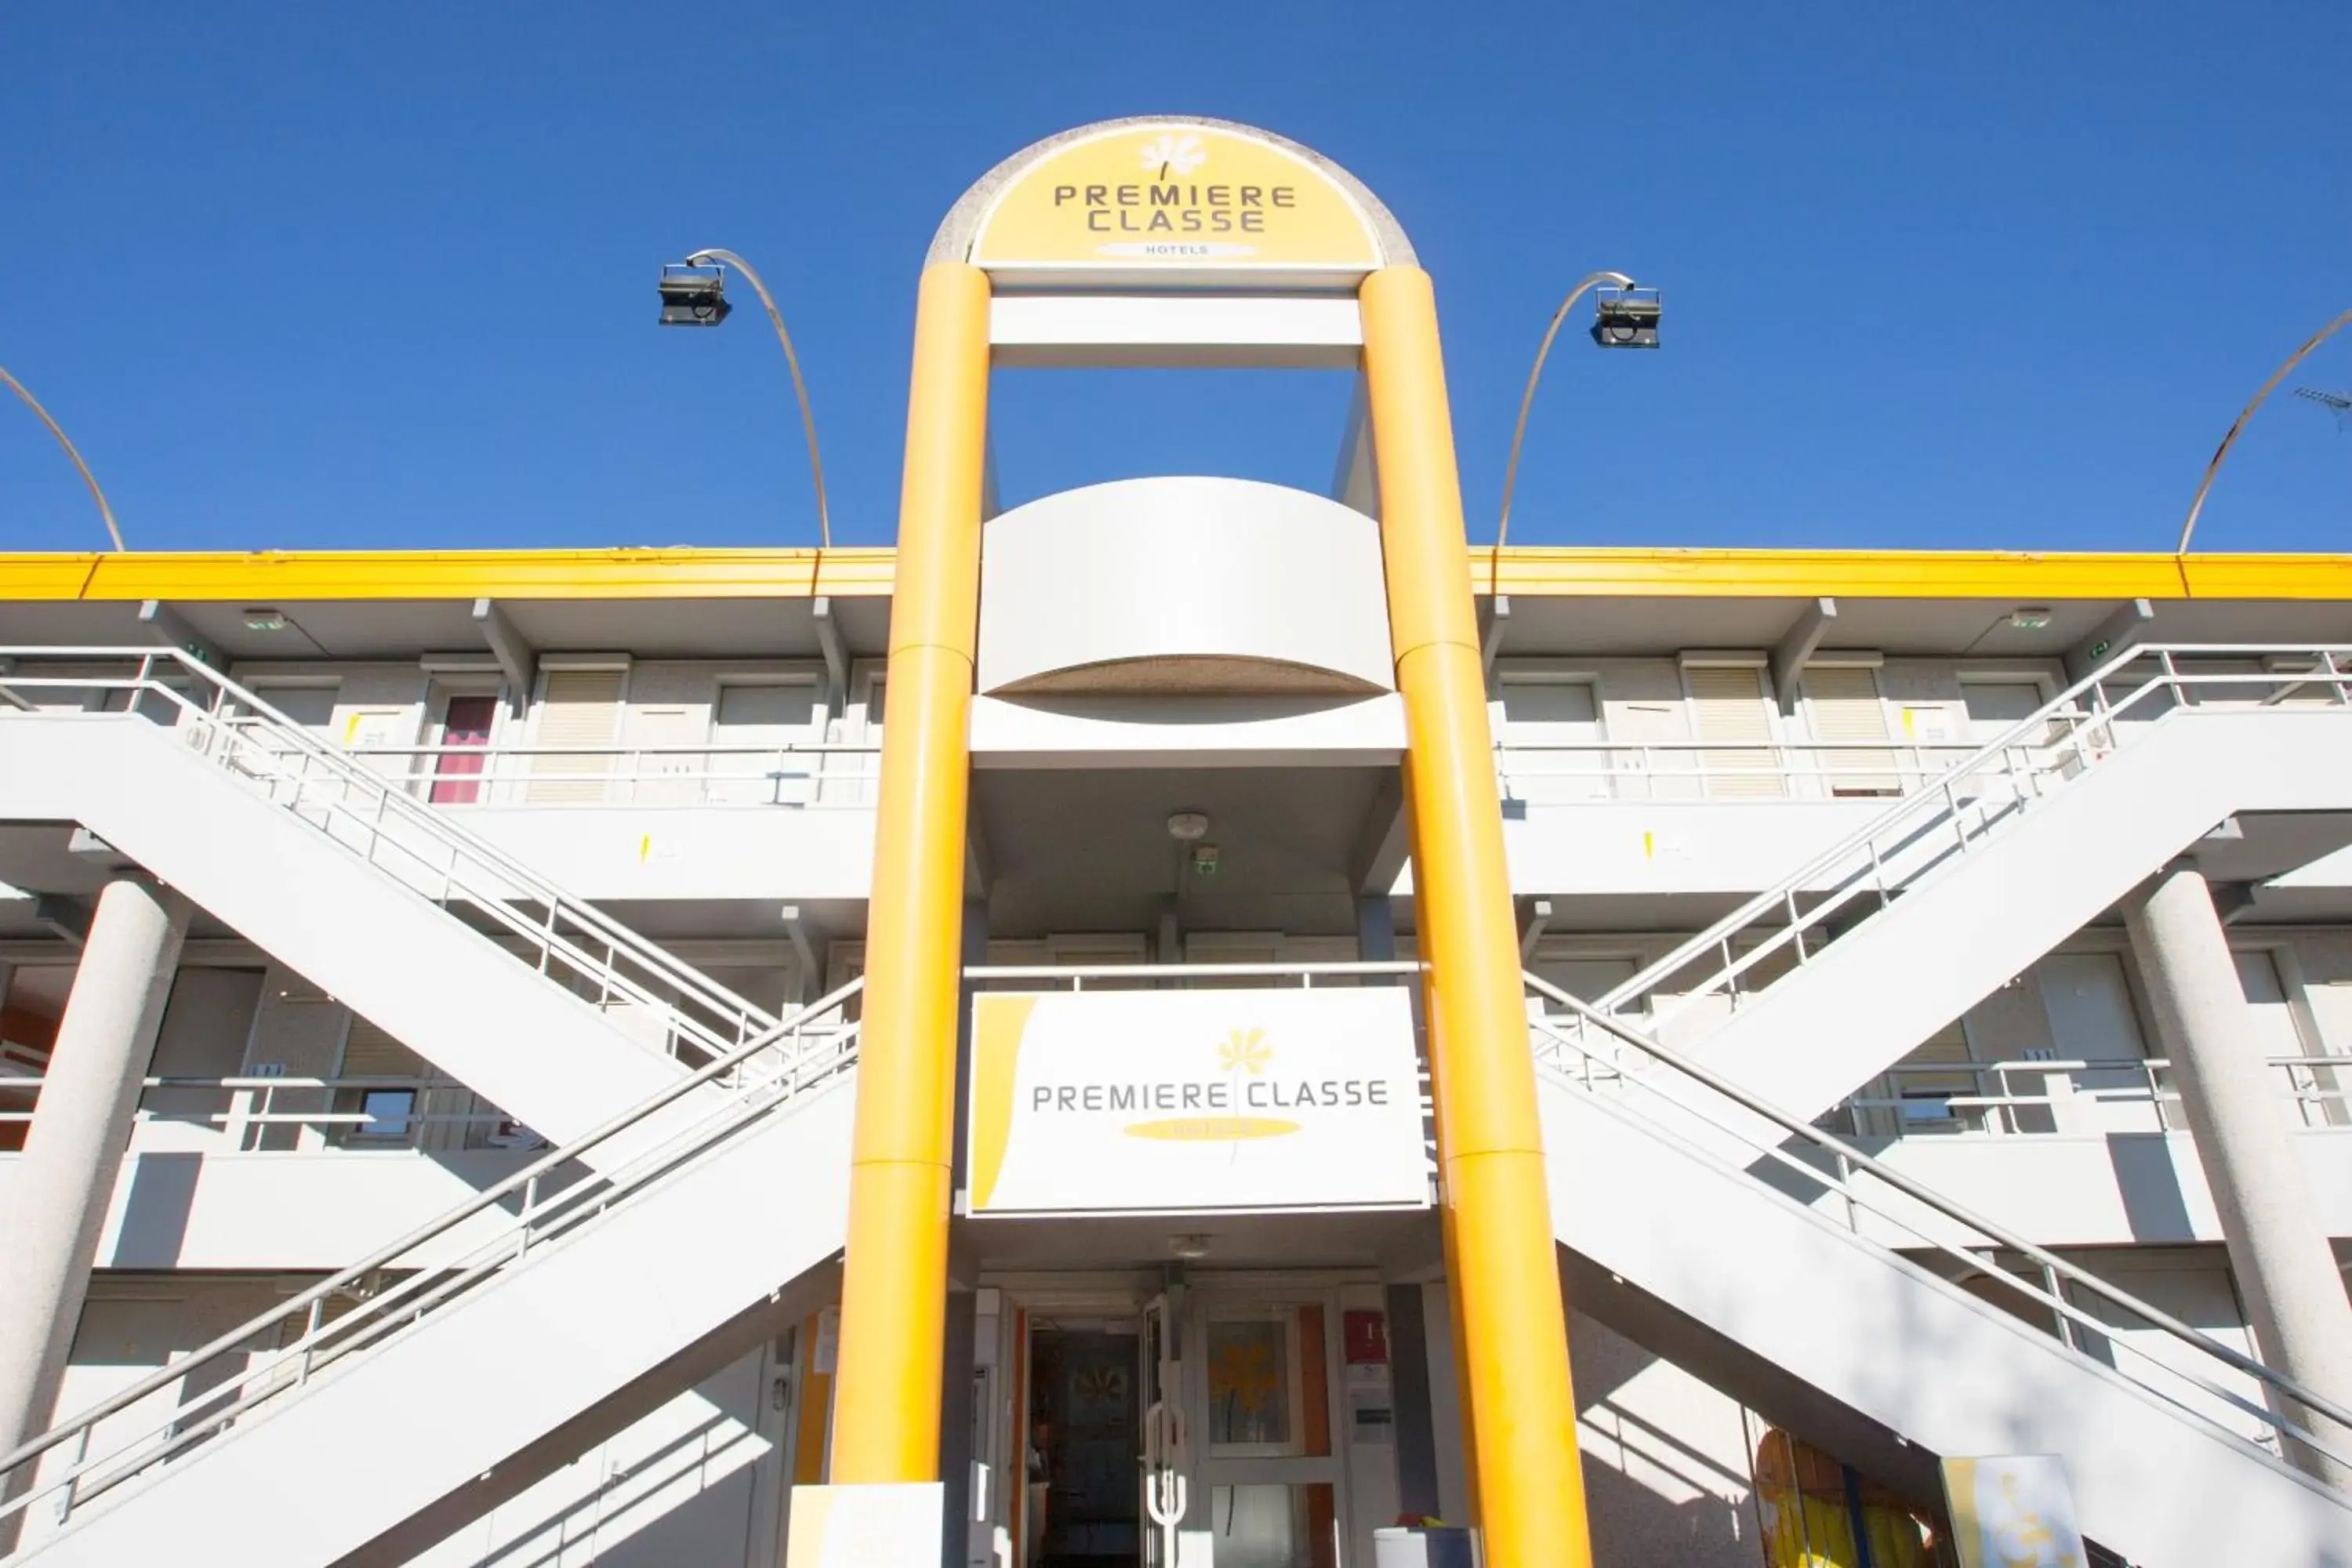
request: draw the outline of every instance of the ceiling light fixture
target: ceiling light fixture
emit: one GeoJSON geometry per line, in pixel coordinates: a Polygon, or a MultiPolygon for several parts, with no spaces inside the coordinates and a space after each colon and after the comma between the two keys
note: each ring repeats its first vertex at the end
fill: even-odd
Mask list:
{"type": "Polygon", "coordinates": [[[2050,626],[2053,616],[2053,611],[2047,606],[2021,606],[2010,615],[2007,624],[2013,629],[2032,631],[2043,629],[2050,626]]]}
{"type": "Polygon", "coordinates": [[[1184,1233],[1172,1236],[1169,1238],[1170,1251],[1174,1258],[1185,1261],[1196,1261],[1205,1258],[1209,1254],[1211,1238],[1207,1233],[1184,1233]]]}
{"type": "Polygon", "coordinates": [[[1167,830],[1171,837],[1181,842],[1191,843],[1203,838],[1209,830],[1210,819],[1206,814],[1196,811],[1179,811],[1167,819],[1167,830]]]}
{"type": "Polygon", "coordinates": [[[263,607],[247,607],[242,613],[242,623],[246,629],[257,632],[274,632],[285,630],[289,623],[284,614],[276,608],[263,607]]]}

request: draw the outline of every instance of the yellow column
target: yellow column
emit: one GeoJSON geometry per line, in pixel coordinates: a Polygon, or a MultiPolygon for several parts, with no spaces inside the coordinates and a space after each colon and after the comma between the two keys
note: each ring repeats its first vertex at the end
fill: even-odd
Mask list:
{"type": "Polygon", "coordinates": [[[987,277],[971,266],[943,263],[922,275],[916,328],[886,690],[887,710],[868,926],[859,1071],[830,1475],[836,1485],[936,1479],[950,1187],[961,927],[969,774],[968,721],[973,682],[989,353],[987,277]]]}
{"type": "Polygon", "coordinates": [[[1591,1562],[1534,1073],[1528,1036],[1458,482],[1433,290],[1424,271],[1398,266],[1372,273],[1360,290],[1371,427],[1379,478],[1388,605],[1411,761],[1405,777],[1415,839],[1414,887],[1421,955],[1429,965],[1430,1042],[1441,1163],[1450,1229],[1480,1525],[1489,1568],[1588,1568],[1591,1562]]]}

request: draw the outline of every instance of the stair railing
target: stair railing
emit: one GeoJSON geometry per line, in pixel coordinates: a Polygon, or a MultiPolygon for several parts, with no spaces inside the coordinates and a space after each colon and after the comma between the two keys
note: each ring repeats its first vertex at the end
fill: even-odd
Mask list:
{"type": "Polygon", "coordinates": [[[1853,1244],[1933,1278],[1943,1278],[1862,1232],[1864,1213],[1972,1274],[1998,1277],[2000,1287],[2048,1311],[2066,1352],[2110,1370],[2204,1428],[2279,1463],[2283,1456],[2232,1431],[2178,1390],[2087,1354],[2084,1344],[2103,1342],[2259,1423],[2270,1435],[2347,1465],[2343,1436],[2331,1444],[2290,1413],[2297,1406],[2352,1432],[2352,1411],[1932,1189],[1531,973],[1524,974],[1527,989],[1580,1020],[1581,1027],[1557,1028],[1549,1016],[1531,1011],[1538,1063],[1558,1080],[1576,1085],[1600,1104],[1711,1165],[1757,1179],[1753,1161],[1762,1160],[1840,1199],[1853,1244]],[[1629,1069],[1616,1054],[1594,1048],[1583,1037],[1586,1029],[1602,1033],[1824,1157],[1827,1170],[1732,1116],[1716,1116],[1697,1105],[1705,1096],[1674,1093],[1655,1080],[1662,1075],[1629,1069]],[[2207,1368],[2224,1368],[2254,1380],[2277,1399],[2275,1406],[2252,1400],[2202,1372],[2168,1364],[2114,1331],[2137,1321],[2190,1349],[2207,1368]],[[1633,1093],[1655,1095],[1671,1116],[1647,1114],[1630,1103],[1633,1093]],[[2124,1317],[2102,1321],[2076,1302],[2089,1297],[2124,1317]],[[1674,1118],[1696,1121],[1706,1130],[1696,1139],[1667,1125],[1674,1118]],[[1890,1203],[1864,1185],[1866,1177],[1915,1205],[1890,1203]],[[2030,1275],[2004,1267],[1998,1252],[2012,1253],[2032,1267],[2030,1275]],[[1974,1251],[1951,1240],[1954,1230],[1979,1238],[1974,1251]],[[1948,1229],[1921,1223],[1919,1209],[1938,1217],[1948,1229]],[[1726,1158],[1725,1140],[1736,1141],[1742,1155],[1726,1158]]]}
{"type": "Polygon", "coordinates": [[[0,1505],[0,1522],[47,1498],[60,1524],[76,1507],[226,1431],[257,1408],[298,1394],[333,1367],[493,1283],[532,1254],[575,1233],[809,1092],[842,1078],[856,1062],[858,1026],[846,1018],[846,1005],[864,989],[862,977],[791,1013],[786,1019],[428,1222],[0,1457],[0,1492],[12,1474],[67,1443],[78,1446],[69,1466],[0,1505]],[[772,1065],[712,1110],[605,1174],[583,1163],[588,1152],[646,1123],[704,1085],[740,1074],[757,1057],[772,1065]],[[99,1425],[194,1373],[223,1365],[226,1376],[163,1419],[92,1454],[99,1425]],[[507,1221],[488,1239],[457,1238],[446,1261],[404,1262],[496,1208],[507,1221]]]}
{"type": "Polygon", "coordinates": [[[1830,921],[1867,899],[1882,909],[1898,892],[1979,845],[2003,820],[2021,815],[2132,742],[2126,721],[2141,728],[2189,701],[2189,691],[2266,688],[2263,705],[2274,705],[2304,689],[2317,688],[2336,706],[2352,706],[2352,646],[2140,644],[2117,656],[1714,923],[1594,999],[1592,1007],[1610,1016],[1627,1014],[1663,985],[1713,954],[1717,965],[1651,1019],[1653,1029],[1707,995],[1727,993],[1738,1005],[1744,979],[1780,954],[1801,966],[1824,945],[1830,921]],[[2243,672],[2180,669],[2181,658],[2310,662],[2312,668],[2243,672]],[[2156,669],[2116,696],[2110,692],[2132,666],[2153,662],[2156,669]]]}
{"type": "Polygon", "coordinates": [[[422,896],[448,907],[461,902],[521,942],[525,961],[601,1008],[620,1002],[664,1021],[664,1049],[691,1063],[774,1028],[777,1019],[408,792],[405,783],[364,766],[219,671],[173,648],[0,647],[0,702],[31,710],[43,694],[79,694],[174,722],[194,753],[255,785],[267,798],[422,896]],[[132,663],[130,675],[45,674],[40,661],[132,663]]]}

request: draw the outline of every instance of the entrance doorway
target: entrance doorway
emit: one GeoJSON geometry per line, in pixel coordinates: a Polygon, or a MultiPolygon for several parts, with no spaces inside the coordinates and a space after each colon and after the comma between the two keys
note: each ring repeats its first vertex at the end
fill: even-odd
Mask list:
{"type": "Polygon", "coordinates": [[[1337,1297],[1315,1289],[1270,1293],[1221,1281],[1168,1291],[1128,1309],[1138,1315],[1084,1317],[1066,1310],[1027,1313],[1022,1458],[1015,1563],[1029,1568],[1338,1568],[1346,1511],[1345,1460],[1335,1438],[1334,1388],[1341,1382],[1337,1297]],[[1156,1488],[1160,1512],[1181,1496],[1175,1556],[1149,1501],[1156,1488]]]}
{"type": "Polygon", "coordinates": [[[1140,1561],[1142,1507],[1137,1478],[1141,1447],[1138,1377],[1140,1340],[1139,1324],[1038,1327],[1032,1331],[1027,1429],[1027,1561],[1031,1568],[1130,1568],[1140,1561]]]}
{"type": "Polygon", "coordinates": [[[495,696],[460,694],[450,697],[446,702],[440,744],[446,749],[436,755],[428,799],[434,805],[478,804],[486,752],[490,743],[498,700],[495,696]]]}

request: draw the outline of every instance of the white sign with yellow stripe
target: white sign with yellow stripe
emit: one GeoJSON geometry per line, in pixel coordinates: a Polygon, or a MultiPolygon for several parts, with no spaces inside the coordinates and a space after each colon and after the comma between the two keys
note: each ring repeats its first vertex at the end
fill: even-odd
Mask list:
{"type": "Polygon", "coordinates": [[[1350,989],[982,994],[973,1000],[970,1130],[970,1212],[975,1215],[1421,1207],[1428,1204],[1429,1167],[1408,992],[1393,985],[1350,989]]]}

